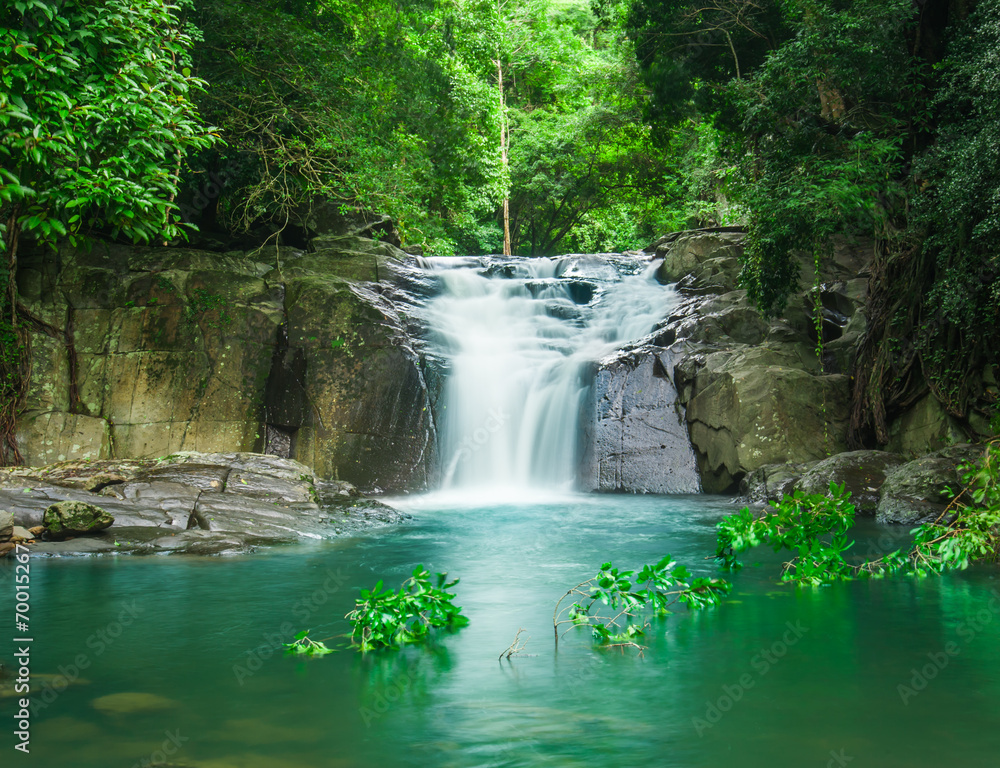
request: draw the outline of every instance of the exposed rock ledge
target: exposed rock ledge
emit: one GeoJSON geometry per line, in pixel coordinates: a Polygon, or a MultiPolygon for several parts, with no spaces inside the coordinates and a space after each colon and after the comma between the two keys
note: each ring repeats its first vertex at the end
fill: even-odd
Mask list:
{"type": "Polygon", "coordinates": [[[752,503],[762,503],[780,500],[785,495],[800,490],[809,494],[826,492],[831,482],[844,485],[856,507],[858,516],[874,516],[877,522],[914,525],[935,520],[945,514],[951,501],[962,486],[962,467],[980,461],[985,450],[983,445],[958,444],[910,461],[896,453],[868,450],[841,453],[820,461],[764,465],[744,478],[740,492],[752,503]]]}
{"type": "Polygon", "coordinates": [[[183,452],[157,460],[108,460],[64,462],[38,468],[0,468],[0,507],[12,514],[14,526],[38,531],[48,506],[64,500],[82,501],[99,507],[114,516],[114,524],[96,534],[54,542],[44,535],[31,545],[32,554],[61,555],[117,553],[172,553],[211,554],[243,552],[261,545],[338,536],[372,527],[400,522],[408,516],[374,500],[363,498],[349,482],[321,482],[307,466],[293,460],[252,453],[209,453],[183,452]]]}

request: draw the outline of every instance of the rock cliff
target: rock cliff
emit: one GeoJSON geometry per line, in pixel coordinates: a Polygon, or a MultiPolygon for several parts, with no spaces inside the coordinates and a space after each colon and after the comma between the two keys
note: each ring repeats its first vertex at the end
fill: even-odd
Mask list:
{"type": "MultiPolygon", "coordinates": [[[[591,488],[638,492],[691,491],[690,472],[678,469],[678,455],[684,463],[685,450],[670,439],[653,439],[653,433],[683,421],[695,454],[701,489],[707,492],[735,492],[743,479],[765,466],[816,462],[847,450],[846,435],[850,404],[850,376],[857,344],[865,329],[864,307],[867,290],[867,267],[873,254],[871,243],[837,241],[817,280],[810,260],[801,261],[800,291],[793,294],[781,318],[763,319],[737,284],[743,233],[735,227],[669,234],[646,249],[651,259],[662,259],[657,275],[660,282],[674,284],[686,298],[645,341],[600,363],[597,371],[589,452],[582,471],[591,488]],[[813,308],[817,281],[822,309],[823,360],[819,359],[813,308]]],[[[923,400],[894,420],[890,450],[913,458],[969,438],[936,403],[923,400]]],[[[794,481],[804,472],[790,472],[775,466],[770,471],[794,481]]]]}
{"type": "Polygon", "coordinates": [[[393,268],[405,254],[393,246],[356,236],[314,238],[309,254],[284,247],[224,253],[174,248],[127,247],[98,243],[90,251],[29,252],[22,257],[18,277],[21,299],[29,315],[32,367],[27,407],[19,422],[19,441],[27,463],[36,466],[74,459],[157,458],[179,451],[258,451],[299,459],[322,476],[350,481],[366,491],[425,487],[434,454],[434,426],[425,382],[405,317],[405,295],[392,289],[393,268]]]}

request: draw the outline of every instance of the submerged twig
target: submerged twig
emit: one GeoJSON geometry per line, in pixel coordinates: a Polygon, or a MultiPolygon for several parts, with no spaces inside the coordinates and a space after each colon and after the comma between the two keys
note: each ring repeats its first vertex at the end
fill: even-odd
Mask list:
{"type": "Polygon", "coordinates": [[[524,628],[519,628],[512,643],[498,656],[498,661],[502,661],[505,656],[509,660],[511,656],[519,654],[526,646],[527,642],[530,640],[530,636],[521,641],[520,638],[521,633],[525,631],[524,628]]]}

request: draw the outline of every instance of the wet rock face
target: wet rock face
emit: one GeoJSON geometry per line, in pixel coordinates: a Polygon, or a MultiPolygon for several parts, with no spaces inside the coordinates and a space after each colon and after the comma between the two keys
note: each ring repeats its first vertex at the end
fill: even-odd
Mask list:
{"type": "Polygon", "coordinates": [[[643,348],[620,356],[599,365],[594,386],[594,405],[584,430],[585,451],[581,475],[583,487],[588,490],[652,493],[696,493],[701,490],[694,453],[689,442],[683,409],[668,405],[676,402],[677,394],[669,374],[670,356],[664,349],[643,348]]]}
{"type": "MultiPolygon", "coordinates": [[[[845,450],[850,397],[848,376],[853,345],[864,326],[863,307],[866,281],[857,276],[871,252],[841,243],[821,276],[821,298],[826,309],[824,326],[825,360],[817,359],[811,293],[794,295],[783,318],[764,319],[737,286],[744,233],[732,227],[667,235],[646,249],[652,257],[662,259],[656,277],[686,297],[645,341],[599,364],[595,382],[593,415],[585,438],[584,487],[606,490],[673,492],[735,492],[742,479],[766,465],[813,462],[845,450]]],[[[784,469],[755,479],[752,492],[761,497],[789,490],[799,476],[784,469]]],[[[802,283],[812,285],[811,265],[803,263],[802,283]]]]}
{"type": "Polygon", "coordinates": [[[903,464],[888,472],[878,504],[876,518],[879,523],[894,523],[915,524],[935,520],[944,512],[949,501],[962,486],[961,466],[980,460],[984,452],[983,446],[959,444],[903,464]]]}
{"type": "MultiPolygon", "coordinates": [[[[291,455],[315,468],[319,475],[347,480],[367,491],[427,488],[433,471],[436,445],[430,393],[422,371],[420,350],[408,321],[409,294],[386,283],[350,283],[325,271],[323,259],[310,259],[287,267],[284,273],[288,294],[287,346],[274,370],[284,383],[270,387],[267,420],[293,432],[291,455]],[[297,414],[280,404],[282,392],[291,392],[295,403],[302,403],[297,414]]],[[[385,279],[395,277],[399,265],[384,261],[378,272],[385,279]]]]}
{"type": "Polygon", "coordinates": [[[264,450],[303,461],[320,474],[352,481],[365,489],[402,490],[425,488],[434,460],[433,422],[417,349],[395,298],[394,271],[406,254],[389,244],[350,234],[317,236],[310,254],[284,247],[222,254],[196,250],[96,245],[91,252],[26,253],[17,278],[22,298],[37,322],[32,324],[33,366],[26,411],[19,421],[19,441],[27,463],[36,466],[72,459],[156,458],[180,451],[223,452],[264,450]]]}
{"type": "Polygon", "coordinates": [[[35,350],[26,412],[19,421],[19,438],[28,463],[36,466],[74,458],[107,458],[112,454],[137,457],[161,456],[178,449],[251,448],[256,437],[258,408],[252,396],[267,374],[276,328],[281,321],[283,300],[280,286],[272,286],[263,278],[271,267],[251,257],[167,248],[130,248],[97,244],[89,251],[26,254],[18,275],[19,290],[28,309],[38,320],[31,340],[35,350]]]}
{"type": "Polygon", "coordinates": [[[406,516],[374,500],[363,498],[349,482],[319,482],[310,468],[296,461],[252,453],[202,453],[186,452],[155,461],[80,461],[40,468],[11,468],[0,470],[0,505],[11,510],[13,522],[29,528],[45,520],[49,540],[31,546],[36,554],[159,553],[210,554],[245,551],[257,546],[306,539],[320,539],[400,521],[406,516]],[[92,528],[80,523],[85,519],[98,521],[92,528]]]}
{"type": "Polygon", "coordinates": [[[850,494],[859,516],[875,516],[887,474],[905,463],[905,458],[897,454],[882,451],[862,450],[838,454],[822,460],[797,464],[773,464],[760,467],[746,477],[741,486],[741,494],[753,503],[762,503],[780,500],[784,496],[798,490],[808,494],[828,494],[831,483],[844,486],[850,494]]]}
{"type": "MultiPolygon", "coordinates": [[[[848,373],[854,342],[864,327],[863,306],[866,281],[857,276],[871,252],[841,243],[820,278],[825,320],[823,330],[826,353],[822,362],[816,356],[817,339],[811,312],[813,298],[809,292],[793,295],[782,318],[763,319],[737,285],[743,234],[731,228],[669,235],[648,249],[663,260],[657,275],[662,282],[676,282],[677,291],[688,297],[659,328],[655,339],[670,351],[673,367],[669,372],[675,385],[697,459],[703,489],[707,492],[733,492],[747,476],[765,465],[816,461],[845,449],[850,397],[848,373]]],[[[751,493],[768,496],[774,488],[787,490],[791,475],[776,472],[753,480],[751,493]]],[[[811,266],[803,261],[802,285],[813,285],[811,266]]]]}

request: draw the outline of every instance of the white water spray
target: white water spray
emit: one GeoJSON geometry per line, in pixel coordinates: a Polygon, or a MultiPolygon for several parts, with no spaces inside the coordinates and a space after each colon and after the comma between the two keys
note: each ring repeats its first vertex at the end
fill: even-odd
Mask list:
{"type": "Polygon", "coordinates": [[[580,453],[579,424],[594,371],[594,363],[627,343],[648,335],[677,302],[677,293],[654,280],[655,266],[640,256],[610,255],[539,258],[428,259],[423,263],[440,278],[441,290],[427,308],[432,347],[450,364],[439,411],[443,488],[498,492],[532,489],[570,490],[576,480],[580,453]]]}

